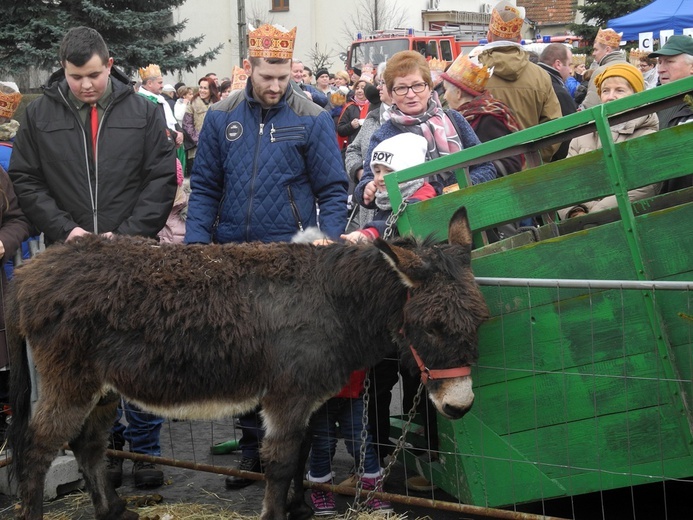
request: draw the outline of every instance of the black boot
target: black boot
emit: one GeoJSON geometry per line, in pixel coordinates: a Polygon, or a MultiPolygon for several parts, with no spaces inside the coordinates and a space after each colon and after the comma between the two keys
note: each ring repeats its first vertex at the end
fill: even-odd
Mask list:
{"type": "MultiPolygon", "coordinates": [[[[238,489],[246,487],[255,482],[255,480],[237,476],[228,476],[225,480],[226,489],[238,489]]],[[[262,472],[262,466],[259,459],[246,457],[242,457],[238,467],[239,470],[255,472],[262,472]]]]}

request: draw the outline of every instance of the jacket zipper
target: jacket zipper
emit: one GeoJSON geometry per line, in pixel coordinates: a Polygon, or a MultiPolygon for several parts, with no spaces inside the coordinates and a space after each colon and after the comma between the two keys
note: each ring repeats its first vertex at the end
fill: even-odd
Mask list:
{"type": "Polygon", "coordinates": [[[287,186],[288,195],[289,199],[290,206],[298,227],[299,231],[303,232],[304,230],[300,216],[300,214],[295,202],[292,191],[291,186],[287,186]]]}
{"type": "MultiPolygon", "coordinates": [[[[92,209],[92,214],[94,233],[97,233],[98,218],[97,209],[97,203],[94,192],[97,187],[92,187],[92,183],[90,177],[90,166],[88,150],[88,145],[85,125],[81,123],[81,119],[78,113],[76,115],[74,108],[66,98],[62,91],[58,87],[58,91],[63,101],[77,119],[82,129],[83,135],[84,154],[86,175],[87,184],[89,189],[90,201],[92,209]]],[[[95,184],[98,185],[98,176],[95,175],[95,184]]],[[[96,164],[96,157],[95,160],[95,173],[97,175],[96,164]]],[[[98,147],[98,139],[97,141],[97,149],[98,147]]]]}
{"type": "MultiPolygon", "coordinates": [[[[250,241],[250,232],[254,194],[254,188],[258,170],[258,159],[262,136],[263,136],[265,123],[261,120],[259,127],[259,137],[257,141],[254,160],[253,163],[253,169],[252,180],[250,186],[250,195],[248,199],[248,207],[246,221],[246,229],[245,233],[246,237],[246,241],[250,241]]],[[[265,117],[265,121],[269,114],[269,110],[265,117]]]]}

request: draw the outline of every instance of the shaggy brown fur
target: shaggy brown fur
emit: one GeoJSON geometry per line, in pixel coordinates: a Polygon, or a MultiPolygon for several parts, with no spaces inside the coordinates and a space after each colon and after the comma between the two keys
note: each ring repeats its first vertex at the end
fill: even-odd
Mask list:
{"type": "MultiPolygon", "coordinates": [[[[418,243],[412,240],[361,246],[337,244],[322,247],[287,243],[201,246],[157,245],[149,241],[122,237],[109,240],[93,236],[54,246],[18,270],[8,300],[8,324],[12,363],[12,404],[14,412],[11,435],[15,473],[18,477],[22,519],[41,519],[44,476],[57,449],[68,439],[80,464],[99,519],[137,519],[106,482],[103,465],[106,433],[112,422],[115,404],[112,390],[150,410],[171,417],[207,418],[243,412],[261,403],[267,430],[262,452],[267,464],[262,520],[306,519],[313,513],[303,499],[302,476],[307,450],[305,431],[311,413],[345,384],[352,370],[377,363],[388,352],[393,339],[404,349],[413,344],[429,368],[447,368],[475,363],[477,329],[488,313],[470,269],[470,233],[464,210],[459,210],[450,223],[450,244],[418,243]],[[25,341],[29,342],[41,383],[39,400],[30,420],[30,386],[25,341]],[[287,505],[287,496],[293,479],[293,494],[287,505]]],[[[447,396],[446,381],[431,381],[428,388],[441,412],[451,418],[462,417],[472,402],[462,404],[447,396]]],[[[408,351],[402,357],[415,369],[408,351]]]]}

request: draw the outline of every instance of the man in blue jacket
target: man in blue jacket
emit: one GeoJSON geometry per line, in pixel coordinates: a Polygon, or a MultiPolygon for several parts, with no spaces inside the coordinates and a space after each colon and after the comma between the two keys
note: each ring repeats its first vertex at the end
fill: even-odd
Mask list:
{"type": "MultiPolygon", "coordinates": [[[[269,25],[264,25],[249,34],[249,59],[243,62],[249,79],[245,89],[233,92],[228,98],[212,106],[207,113],[199,138],[195,163],[191,175],[192,190],[186,224],[186,243],[218,243],[260,241],[265,242],[288,241],[301,229],[319,225],[323,234],[338,240],[347,223],[347,178],[336,140],[332,118],[328,113],[289,87],[295,28],[287,33],[269,25]]],[[[248,471],[261,470],[258,446],[263,433],[257,412],[239,417],[243,435],[240,441],[242,456],[239,468],[248,471]]],[[[227,477],[227,488],[245,487],[255,481],[237,477],[227,477]]]]}

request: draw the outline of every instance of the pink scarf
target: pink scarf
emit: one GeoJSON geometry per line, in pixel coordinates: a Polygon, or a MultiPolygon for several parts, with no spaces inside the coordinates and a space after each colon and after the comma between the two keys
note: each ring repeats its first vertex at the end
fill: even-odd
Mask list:
{"type": "Polygon", "coordinates": [[[406,115],[394,104],[390,109],[390,119],[394,125],[403,131],[408,131],[425,137],[429,144],[428,157],[433,159],[463,150],[460,138],[453,123],[445,113],[439,101],[437,93],[433,91],[425,112],[416,116],[406,115]]]}

